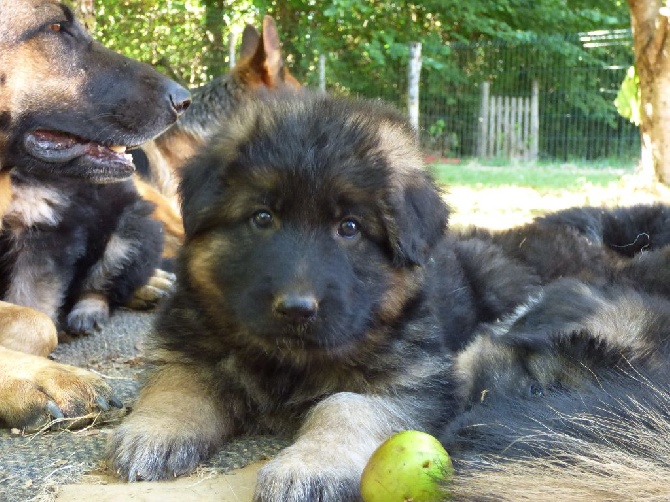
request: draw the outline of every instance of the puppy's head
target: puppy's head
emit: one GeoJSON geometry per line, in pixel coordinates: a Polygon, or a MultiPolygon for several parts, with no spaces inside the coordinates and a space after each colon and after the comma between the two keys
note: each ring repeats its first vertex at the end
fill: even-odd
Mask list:
{"type": "Polygon", "coordinates": [[[405,307],[421,287],[422,268],[447,226],[447,209],[428,175],[424,172],[412,129],[397,112],[380,104],[302,94],[252,102],[242,108],[207,149],[188,166],[182,185],[183,213],[187,242],[181,265],[188,282],[206,297],[212,315],[227,326],[226,331],[263,344],[268,351],[278,348],[342,351],[372,337],[403,314],[405,307]]]}

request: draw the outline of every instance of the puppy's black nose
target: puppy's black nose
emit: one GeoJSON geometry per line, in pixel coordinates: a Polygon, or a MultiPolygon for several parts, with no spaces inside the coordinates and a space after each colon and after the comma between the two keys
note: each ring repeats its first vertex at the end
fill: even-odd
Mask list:
{"type": "Polygon", "coordinates": [[[191,96],[188,90],[176,83],[174,81],[167,90],[169,97],[170,102],[177,115],[181,115],[187,110],[191,103],[191,96]]]}
{"type": "Polygon", "coordinates": [[[315,318],[318,310],[318,302],[315,297],[309,294],[281,294],[275,300],[273,306],[274,313],[279,317],[289,322],[300,324],[306,323],[315,318]]]}

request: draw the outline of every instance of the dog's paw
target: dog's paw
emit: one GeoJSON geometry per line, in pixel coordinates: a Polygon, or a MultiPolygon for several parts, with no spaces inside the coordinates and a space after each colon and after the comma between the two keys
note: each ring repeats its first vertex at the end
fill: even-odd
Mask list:
{"type": "Polygon", "coordinates": [[[55,362],[45,358],[30,355],[4,349],[0,350],[0,421],[6,425],[31,431],[40,429],[46,426],[63,427],[79,427],[89,423],[100,412],[109,411],[111,407],[122,408],[122,404],[113,394],[112,390],[101,377],[83,369],[55,362]]]}
{"type": "Polygon", "coordinates": [[[173,274],[156,268],[153,276],[149,279],[148,283],[136,290],[131,299],[127,302],[126,307],[135,310],[147,310],[155,307],[158,302],[174,291],[176,276],[173,274]]]}
{"type": "Polygon", "coordinates": [[[109,322],[109,304],[106,298],[100,295],[92,295],[83,298],[76,303],[66,317],[65,326],[67,333],[78,335],[89,335],[99,331],[109,322]]]}
{"type": "Polygon", "coordinates": [[[118,476],[129,481],[169,479],[192,472],[202,460],[208,457],[212,446],[198,434],[198,430],[191,429],[176,418],[168,417],[145,416],[135,411],[113,432],[108,448],[108,456],[111,467],[118,476]]]}
{"type": "Polygon", "coordinates": [[[260,469],[254,498],[255,502],[293,502],[316,501],[333,501],[344,502],[360,500],[359,486],[361,469],[350,462],[344,461],[336,456],[330,457],[328,462],[322,462],[324,455],[324,451],[317,451],[315,456],[310,453],[311,448],[304,448],[297,444],[283,450],[278,456],[260,469]]]}

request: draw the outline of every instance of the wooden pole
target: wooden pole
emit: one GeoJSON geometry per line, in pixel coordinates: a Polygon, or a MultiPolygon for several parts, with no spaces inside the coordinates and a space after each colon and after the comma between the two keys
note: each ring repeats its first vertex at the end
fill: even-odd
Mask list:
{"type": "Polygon", "coordinates": [[[499,158],[500,157],[504,156],[504,123],[503,119],[505,111],[504,108],[504,96],[496,96],[497,105],[496,108],[497,113],[496,120],[496,128],[495,157],[499,158]]]}
{"type": "Polygon", "coordinates": [[[78,16],[88,30],[92,32],[95,27],[95,9],[94,0],[77,0],[75,3],[75,9],[78,16]]]}
{"type": "Polygon", "coordinates": [[[513,116],[513,99],[510,95],[505,97],[506,105],[506,115],[505,119],[506,123],[505,138],[505,143],[506,157],[511,159],[512,138],[513,116]]]}
{"type": "Polygon", "coordinates": [[[525,96],[524,101],[524,112],[523,117],[524,127],[523,140],[524,160],[529,162],[530,158],[529,144],[530,138],[530,113],[531,115],[530,98],[525,96]]]}
{"type": "Polygon", "coordinates": [[[486,148],[488,141],[487,134],[488,130],[490,82],[483,82],[481,85],[481,97],[479,121],[479,130],[478,153],[478,158],[486,158],[486,148]]]}
{"type": "Polygon", "coordinates": [[[497,152],[496,141],[497,136],[496,121],[498,116],[497,97],[493,96],[490,100],[489,122],[488,129],[489,130],[488,137],[488,152],[487,156],[491,157],[495,157],[497,152]]]}
{"type": "Polygon", "coordinates": [[[422,44],[418,42],[409,42],[409,49],[408,84],[408,114],[410,123],[414,128],[418,138],[419,132],[419,91],[421,64],[422,64],[421,55],[422,44]]]}
{"type": "Polygon", "coordinates": [[[531,98],[530,143],[530,160],[537,161],[539,154],[539,85],[537,81],[533,80],[532,85],[531,98]]]}
{"type": "Polygon", "coordinates": [[[235,66],[236,60],[236,43],[237,37],[235,32],[231,31],[229,35],[229,42],[228,46],[229,52],[229,68],[231,69],[235,66]]]}
{"type": "Polygon", "coordinates": [[[511,160],[517,160],[517,153],[518,149],[517,144],[517,128],[518,120],[517,115],[518,109],[517,111],[518,97],[511,97],[510,100],[511,109],[510,116],[510,129],[509,133],[510,151],[509,156],[511,160]]]}

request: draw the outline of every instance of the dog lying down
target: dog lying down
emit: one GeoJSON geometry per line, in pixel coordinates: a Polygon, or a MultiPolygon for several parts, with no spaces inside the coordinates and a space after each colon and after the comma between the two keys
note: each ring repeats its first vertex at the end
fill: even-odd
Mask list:
{"type": "MultiPolygon", "coordinates": [[[[542,221],[501,232],[478,230],[456,234],[447,227],[449,210],[422,163],[414,131],[397,111],[378,103],[303,93],[250,101],[234,114],[206,148],[188,163],[181,186],[186,239],[178,260],[176,291],[164,306],[155,325],[150,354],[153,363],[133,411],[112,434],[109,454],[114,471],[129,481],[166,479],[188,473],[220,446],[239,434],[270,433],[293,437],[295,441],[259,470],[256,501],[358,500],[360,474],[372,452],[395,431],[417,428],[439,436],[450,450],[464,483],[454,488],[467,499],[484,495],[508,499],[512,484],[500,484],[500,491],[484,482],[467,484],[482,469],[486,455],[504,458],[522,471],[524,454],[519,435],[530,427],[560,429],[570,423],[557,424],[549,410],[561,399],[563,413],[596,412],[605,397],[592,392],[606,380],[621,382],[615,395],[633,388],[645,397],[651,387],[619,378],[633,367],[653,382],[667,374],[670,319],[668,249],[664,247],[631,256],[620,254],[566,221],[542,221]]],[[[619,444],[592,443],[611,459],[619,444]]],[[[593,464],[589,473],[603,485],[612,483],[593,464]]],[[[635,411],[612,416],[616,419],[639,416],[635,411]]],[[[544,456],[562,446],[555,440],[544,456]]],[[[642,219],[631,218],[630,225],[642,225],[642,219]]]]}

